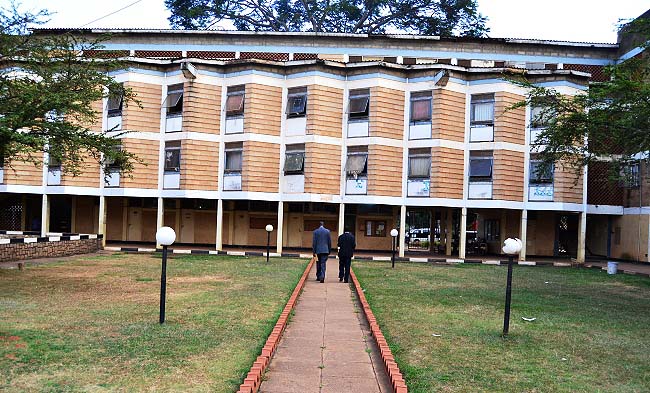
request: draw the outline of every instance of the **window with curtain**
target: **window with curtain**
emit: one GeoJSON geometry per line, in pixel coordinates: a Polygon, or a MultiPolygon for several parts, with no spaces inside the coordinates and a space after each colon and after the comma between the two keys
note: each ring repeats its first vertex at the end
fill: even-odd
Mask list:
{"type": "Polygon", "coordinates": [[[225,163],[225,173],[234,173],[241,172],[242,166],[243,153],[241,149],[234,149],[230,150],[226,150],[225,163]]]}
{"type": "Polygon", "coordinates": [[[471,125],[484,125],[489,126],[494,124],[494,94],[482,94],[480,95],[473,95],[471,99],[471,104],[470,109],[471,125]]]}
{"type": "Polygon", "coordinates": [[[233,86],[229,87],[227,92],[226,107],[226,117],[232,117],[241,116],[244,114],[245,92],[245,88],[244,84],[239,86],[233,86]]]}
{"type": "Polygon", "coordinates": [[[180,143],[168,143],[165,148],[165,161],[164,168],[165,172],[180,172],[180,143]]]}
{"type": "Polygon", "coordinates": [[[425,123],[431,121],[432,107],[432,100],[431,91],[425,92],[411,93],[410,111],[411,123],[425,123]]]}
{"type": "Polygon", "coordinates": [[[165,100],[165,104],[167,116],[176,116],[182,114],[183,106],[183,84],[177,84],[168,86],[167,96],[165,100]]]}
{"type": "Polygon", "coordinates": [[[349,153],[347,157],[346,165],[345,169],[348,176],[349,177],[357,178],[357,176],[367,174],[367,160],[368,156],[367,153],[349,153]]]}
{"type": "Polygon", "coordinates": [[[430,151],[423,151],[415,149],[409,152],[409,161],[408,174],[409,178],[430,178],[431,170],[431,156],[430,151]]]}

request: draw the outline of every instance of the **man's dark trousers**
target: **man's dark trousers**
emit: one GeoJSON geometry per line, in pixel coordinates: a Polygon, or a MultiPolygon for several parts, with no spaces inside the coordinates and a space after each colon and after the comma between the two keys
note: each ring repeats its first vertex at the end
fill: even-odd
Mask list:
{"type": "Polygon", "coordinates": [[[329,255],[330,254],[324,253],[321,253],[317,254],[317,280],[324,279],[326,271],[326,266],[329,255]]]}
{"type": "Polygon", "coordinates": [[[347,282],[349,281],[350,270],[351,264],[351,257],[349,256],[339,256],[339,279],[344,279],[346,283],[347,282]]]}

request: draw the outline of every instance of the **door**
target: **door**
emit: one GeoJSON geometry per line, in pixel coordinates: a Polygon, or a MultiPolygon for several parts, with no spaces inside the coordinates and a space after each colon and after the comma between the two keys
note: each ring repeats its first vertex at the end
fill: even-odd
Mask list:
{"type": "Polygon", "coordinates": [[[132,208],[128,208],[128,218],[127,241],[142,241],[142,208],[132,208]]]}
{"type": "Polygon", "coordinates": [[[304,230],[303,225],[302,213],[289,213],[287,216],[287,229],[286,236],[287,238],[285,243],[287,247],[302,247],[302,235],[304,230]]]}
{"type": "Polygon", "coordinates": [[[180,243],[194,243],[194,210],[181,210],[181,218],[180,243]]]}

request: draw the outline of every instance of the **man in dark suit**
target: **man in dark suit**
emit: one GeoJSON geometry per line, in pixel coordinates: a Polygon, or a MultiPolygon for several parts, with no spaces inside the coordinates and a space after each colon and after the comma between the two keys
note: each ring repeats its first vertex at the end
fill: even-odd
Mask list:
{"type": "Polygon", "coordinates": [[[337,243],[338,247],[339,267],[339,281],[349,282],[350,269],[351,263],[351,258],[353,257],[356,246],[355,236],[350,233],[349,228],[346,228],[344,233],[338,237],[338,241],[337,243]]]}
{"type": "Polygon", "coordinates": [[[327,261],[331,248],[331,241],[330,230],[324,227],[324,224],[321,220],[320,227],[313,232],[313,240],[312,244],[313,250],[313,255],[317,257],[317,280],[323,283],[324,281],[327,261]]]}

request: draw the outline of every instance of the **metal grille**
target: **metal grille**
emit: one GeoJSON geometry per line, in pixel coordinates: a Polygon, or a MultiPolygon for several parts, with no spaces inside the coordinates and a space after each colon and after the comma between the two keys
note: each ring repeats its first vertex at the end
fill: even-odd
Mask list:
{"type": "Polygon", "coordinates": [[[182,51],[157,51],[139,50],[135,50],[135,57],[150,58],[182,58],[182,51]]]}
{"type": "Polygon", "coordinates": [[[314,53],[295,53],[293,58],[295,59],[293,60],[314,60],[318,59],[318,55],[314,53]]]}
{"type": "Polygon", "coordinates": [[[258,59],[262,60],[281,61],[289,61],[289,53],[261,52],[240,52],[240,59],[258,59]]]}
{"type": "Polygon", "coordinates": [[[84,57],[93,58],[116,58],[125,57],[129,56],[129,50],[86,50],[82,52],[84,57]]]}
{"type": "Polygon", "coordinates": [[[577,71],[581,72],[590,73],[591,75],[591,80],[597,82],[603,82],[608,80],[607,76],[604,72],[604,67],[600,65],[595,65],[573,64],[564,64],[564,69],[577,71]]]}
{"type": "Polygon", "coordinates": [[[10,197],[6,199],[1,201],[2,208],[0,208],[0,229],[5,230],[10,230],[17,231],[21,230],[21,221],[23,208],[22,206],[21,199],[17,198],[10,197]]]}
{"type": "Polygon", "coordinates": [[[624,190],[619,182],[612,180],[611,164],[608,162],[591,162],[588,169],[587,190],[587,203],[593,205],[609,205],[622,206],[623,202],[624,190]]]}
{"type": "Polygon", "coordinates": [[[187,58],[212,59],[235,59],[235,52],[221,51],[187,51],[187,58]]]}

